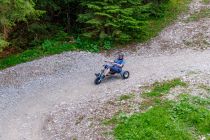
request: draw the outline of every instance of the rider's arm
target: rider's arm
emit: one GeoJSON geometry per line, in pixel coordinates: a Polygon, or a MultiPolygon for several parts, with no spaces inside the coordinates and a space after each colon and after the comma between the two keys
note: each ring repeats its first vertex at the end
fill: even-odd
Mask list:
{"type": "Polygon", "coordinates": [[[121,67],[123,67],[123,64],[114,63],[114,65],[121,67]]]}
{"type": "Polygon", "coordinates": [[[114,63],[114,65],[115,65],[122,68],[124,66],[125,62],[126,61],[122,61],[121,64],[117,63],[114,63]]]}
{"type": "Polygon", "coordinates": [[[104,62],[110,63],[114,63],[114,61],[106,61],[104,62]]]}

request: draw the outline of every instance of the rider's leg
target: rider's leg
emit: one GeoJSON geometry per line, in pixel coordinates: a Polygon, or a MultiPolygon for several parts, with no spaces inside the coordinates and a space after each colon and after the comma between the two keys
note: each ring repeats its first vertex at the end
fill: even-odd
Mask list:
{"type": "Polygon", "coordinates": [[[104,76],[107,76],[109,74],[110,70],[110,68],[106,68],[104,72],[104,76]]]}

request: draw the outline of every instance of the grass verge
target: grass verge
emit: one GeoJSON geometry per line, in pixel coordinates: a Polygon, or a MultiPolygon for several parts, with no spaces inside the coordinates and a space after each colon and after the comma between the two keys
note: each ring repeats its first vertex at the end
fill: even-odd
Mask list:
{"type": "Polygon", "coordinates": [[[192,96],[188,94],[181,94],[178,96],[176,101],[169,101],[161,96],[167,93],[173,88],[177,86],[187,86],[187,84],[183,82],[179,79],[175,79],[170,81],[166,81],[162,83],[155,83],[151,91],[144,94],[150,96],[144,96],[144,99],[140,106],[140,108],[144,107],[141,112],[137,112],[132,114],[127,114],[122,111],[116,114],[110,119],[104,121],[103,125],[108,125],[113,127],[113,132],[110,133],[115,139],[120,140],[126,140],[124,139],[133,140],[137,140],[141,139],[150,140],[166,140],[170,139],[183,140],[194,140],[203,138],[210,139],[210,106],[210,98],[203,98],[196,96],[192,96]]]}
{"type": "Polygon", "coordinates": [[[0,59],[0,70],[12,66],[22,63],[30,61],[41,58],[47,56],[55,54],[58,54],[63,52],[68,51],[76,50],[76,48],[74,44],[59,43],[55,43],[55,44],[48,45],[46,48],[45,46],[37,47],[39,48],[27,50],[21,53],[14,55],[12,55],[2,59],[0,59]]]}
{"type": "Polygon", "coordinates": [[[210,111],[208,108],[210,101],[209,99],[202,99],[198,97],[192,97],[188,95],[184,94],[180,97],[178,102],[167,101],[163,101],[163,102],[155,106],[146,112],[144,113],[137,113],[126,119],[125,117],[123,121],[114,121],[118,122],[114,130],[114,135],[117,140],[122,140],[126,139],[133,140],[137,140],[141,139],[150,140],[157,139],[155,140],[171,139],[184,140],[182,139],[189,140],[198,139],[201,135],[209,138],[208,134],[210,133],[210,111]]]}

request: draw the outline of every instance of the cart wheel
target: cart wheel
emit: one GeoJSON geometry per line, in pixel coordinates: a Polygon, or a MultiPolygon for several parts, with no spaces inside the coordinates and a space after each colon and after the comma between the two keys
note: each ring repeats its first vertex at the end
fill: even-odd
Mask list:
{"type": "Polygon", "coordinates": [[[101,83],[101,78],[99,77],[97,77],[94,82],[97,86],[98,85],[101,83]]]}
{"type": "Polygon", "coordinates": [[[124,80],[125,79],[128,79],[130,75],[131,74],[127,71],[124,71],[122,76],[124,80]]]}

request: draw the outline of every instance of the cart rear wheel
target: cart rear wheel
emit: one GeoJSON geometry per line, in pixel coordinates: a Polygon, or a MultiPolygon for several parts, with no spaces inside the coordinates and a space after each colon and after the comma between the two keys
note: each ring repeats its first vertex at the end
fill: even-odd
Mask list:
{"type": "Polygon", "coordinates": [[[130,75],[131,74],[127,71],[124,71],[122,76],[124,80],[125,79],[128,79],[130,75]]]}

